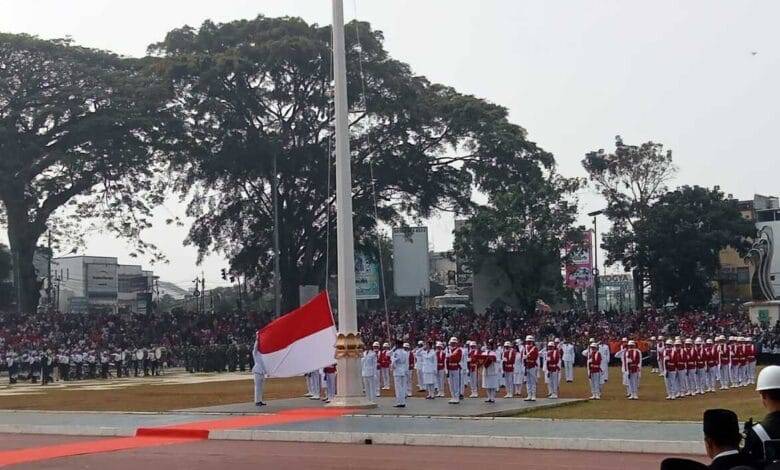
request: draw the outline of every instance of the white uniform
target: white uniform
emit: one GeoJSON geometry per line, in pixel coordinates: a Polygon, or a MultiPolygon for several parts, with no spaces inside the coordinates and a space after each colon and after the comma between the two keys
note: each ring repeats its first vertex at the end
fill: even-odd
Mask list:
{"type": "Polygon", "coordinates": [[[603,343],[599,345],[598,349],[601,355],[601,380],[602,384],[608,381],[609,370],[610,350],[609,345],[603,343]]]}
{"type": "Polygon", "coordinates": [[[427,350],[423,350],[420,354],[420,370],[422,371],[424,387],[427,393],[427,398],[432,398],[435,396],[435,392],[437,379],[437,363],[436,352],[431,349],[427,350]]]}
{"type": "Polygon", "coordinates": [[[396,405],[400,405],[405,406],[406,402],[406,395],[408,390],[407,383],[407,375],[409,371],[409,353],[402,348],[397,348],[391,352],[391,366],[393,375],[396,400],[396,405]]]}
{"type": "Polygon", "coordinates": [[[254,399],[256,404],[259,404],[263,402],[263,389],[265,377],[267,372],[264,366],[262,355],[259,351],[257,341],[255,341],[252,351],[254,363],[252,370],[254,381],[254,399]]]}
{"type": "Polygon", "coordinates": [[[423,387],[424,379],[423,381],[422,360],[421,355],[425,348],[422,347],[417,347],[413,352],[415,359],[415,364],[414,368],[416,372],[417,378],[417,386],[419,392],[425,390],[424,385],[423,387]]]}
{"type": "Polygon", "coordinates": [[[377,394],[377,382],[376,378],[377,370],[377,354],[372,350],[365,350],[361,361],[361,373],[365,395],[369,402],[374,402],[377,394]]]}
{"type": "Polygon", "coordinates": [[[574,378],[574,374],[573,369],[575,358],[575,349],[573,344],[566,342],[562,343],[562,359],[564,367],[565,379],[568,382],[573,382],[574,378]]]}
{"type": "Polygon", "coordinates": [[[483,368],[483,387],[487,392],[488,400],[495,400],[496,392],[498,388],[499,382],[498,380],[501,374],[501,370],[496,351],[490,351],[490,350],[483,353],[488,356],[494,359],[491,364],[483,368]]]}

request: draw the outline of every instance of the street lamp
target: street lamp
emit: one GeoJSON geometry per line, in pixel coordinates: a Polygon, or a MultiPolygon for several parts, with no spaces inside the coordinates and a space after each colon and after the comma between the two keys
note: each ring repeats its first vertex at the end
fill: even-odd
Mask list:
{"type": "Polygon", "coordinates": [[[604,209],[588,213],[587,216],[593,217],[594,239],[594,266],[592,271],[594,287],[594,297],[596,310],[599,311],[599,283],[598,254],[598,243],[597,220],[597,216],[604,213],[604,209]]]}

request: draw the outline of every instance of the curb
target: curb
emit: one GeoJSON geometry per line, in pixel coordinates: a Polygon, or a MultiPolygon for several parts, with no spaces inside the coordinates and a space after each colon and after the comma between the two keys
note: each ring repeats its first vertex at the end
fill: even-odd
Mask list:
{"type": "Polygon", "coordinates": [[[219,430],[210,432],[209,440],[283,441],[292,442],[388,445],[455,447],[507,448],[549,450],[565,450],[689,455],[705,455],[703,443],[691,441],[661,441],[610,439],[527,437],[523,436],[485,436],[389,433],[367,433],[291,431],[235,430],[219,430]]]}
{"type": "Polygon", "coordinates": [[[90,426],[80,426],[76,425],[72,426],[54,425],[2,424],[0,427],[0,433],[19,434],[63,435],[74,436],[124,437],[134,436],[136,432],[135,428],[102,427],[90,426]]]}

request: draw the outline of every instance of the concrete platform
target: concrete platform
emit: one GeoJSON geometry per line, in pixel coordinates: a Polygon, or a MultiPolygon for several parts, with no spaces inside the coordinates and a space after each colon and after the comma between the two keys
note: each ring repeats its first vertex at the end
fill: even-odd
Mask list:
{"type": "MultiPolygon", "coordinates": [[[[393,398],[381,397],[378,402],[378,408],[363,410],[354,414],[393,416],[430,416],[467,417],[484,417],[513,416],[526,411],[549,407],[564,406],[582,401],[578,399],[539,399],[534,402],[527,402],[520,398],[506,399],[498,398],[494,404],[485,403],[482,398],[466,398],[458,404],[450,404],[446,398],[438,398],[434,400],[426,400],[422,398],[408,398],[406,408],[393,408],[395,402],[393,398]]],[[[303,398],[268,401],[268,406],[258,408],[252,403],[244,403],[177,410],[188,413],[207,413],[240,414],[262,412],[275,412],[302,408],[325,407],[325,402],[303,398]]]]}

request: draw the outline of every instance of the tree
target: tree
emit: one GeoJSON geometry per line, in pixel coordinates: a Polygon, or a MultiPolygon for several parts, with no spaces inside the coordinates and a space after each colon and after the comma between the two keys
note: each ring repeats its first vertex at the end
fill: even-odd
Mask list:
{"type": "MultiPolygon", "coordinates": [[[[169,32],[164,41],[150,47],[150,52],[167,60],[170,79],[177,93],[176,110],[186,123],[192,150],[179,162],[183,175],[177,186],[189,195],[189,214],[196,218],[188,239],[202,254],[215,250],[228,255],[233,269],[266,284],[272,276],[272,249],[274,159],[277,163],[281,270],[283,303],[288,308],[297,305],[299,284],[322,284],[326,276],[327,239],[331,242],[330,253],[335,253],[333,167],[329,162],[331,127],[331,29],[294,18],[259,18],[220,24],[207,21],[198,30],[186,27],[169,32]]],[[[548,158],[525,139],[525,130],[508,122],[506,109],[414,75],[408,65],[391,58],[383,47],[383,34],[362,21],[347,24],[347,71],[351,119],[354,225],[358,250],[374,244],[379,221],[395,227],[437,211],[469,208],[472,183],[479,185],[478,172],[497,163],[531,153],[527,159],[548,158]],[[361,97],[364,84],[366,100],[361,97]]]]}
{"type": "Polygon", "coordinates": [[[641,260],[646,259],[643,246],[636,241],[636,223],[645,218],[651,205],[668,190],[666,185],[675,173],[676,169],[672,162],[672,152],[663,150],[663,145],[650,141],[637,146],[625,144],[619,135],[615,139],[615,153],[608,153],[602,149],[586,154],[582,164],[596,188],[606,200],[607,206],[605,213],[612,223],[611,229],[603,235],[602,247],[607,251],[606,265],[621,263],[627,272],[632,272],[635,285],[637,308],[641,308],[647,284],[647,271],[641,260]]]}
{"type": "Polygon", "coordinates": [[[491,175],[491,184],[484,185],[490,188],[488,204],[479,206],[463,228],[456,233],[455,250],[467,263],[475,273],[479,273],[487,260],[494,260],[496,266],[506,274],[511,284],[511,293],[524,311],[534,310],[538,298],[550,303],[560,301],[564,292],[561,253],[567,243],[581,243],[583,228],[573,226],[577,216],[577,203],[571,199],[582,184],[581,180],[574,178],[565,178],[557,174],[551,162],[546,165],[534,165],[529,161],[519,160],[513,165],[506,165],[491,175]]]}
{"type": "Polygon", "coordinates": [[[755,228],[752,223],[743,218],[737,207],[737,200],[725,199],[722,192],[696,186],[685,186],[661,196],[648,210],[643,220],[637,222],[636,227],[637,244],[643,246],[641,264],[646,267],[651,286],[650,299],[655,306],[663,306],[669,299],[683,309],[706,306],[711,302],[717,272],[720,267],[719,252],[729,245],[745,256],[750,247],[749,238],[755,236],[755,228]]]}
{"type": "Polygon", "coordinates": [[[0,211],[7,227],[11,250],[21,281],[21,308],[27,312],[36,310],[40,287],[33,265],[33,255],[40,236],[50,228],[65,243],[89,220],[101,220],[101,229],[135,240],[138,253],[154,247],[140,240],[139,233],[148,226],[151,206],[162,200],[160,188],[155,186],[153,176],[163,169],[161,156],[169,139],[163,132],[172,124],[166,121],[166,87],[149,72],[148,61],[125,59],[107,52],[75,46],[68,40],[43,40],[27,35],[0,34],[0,211]]]}

